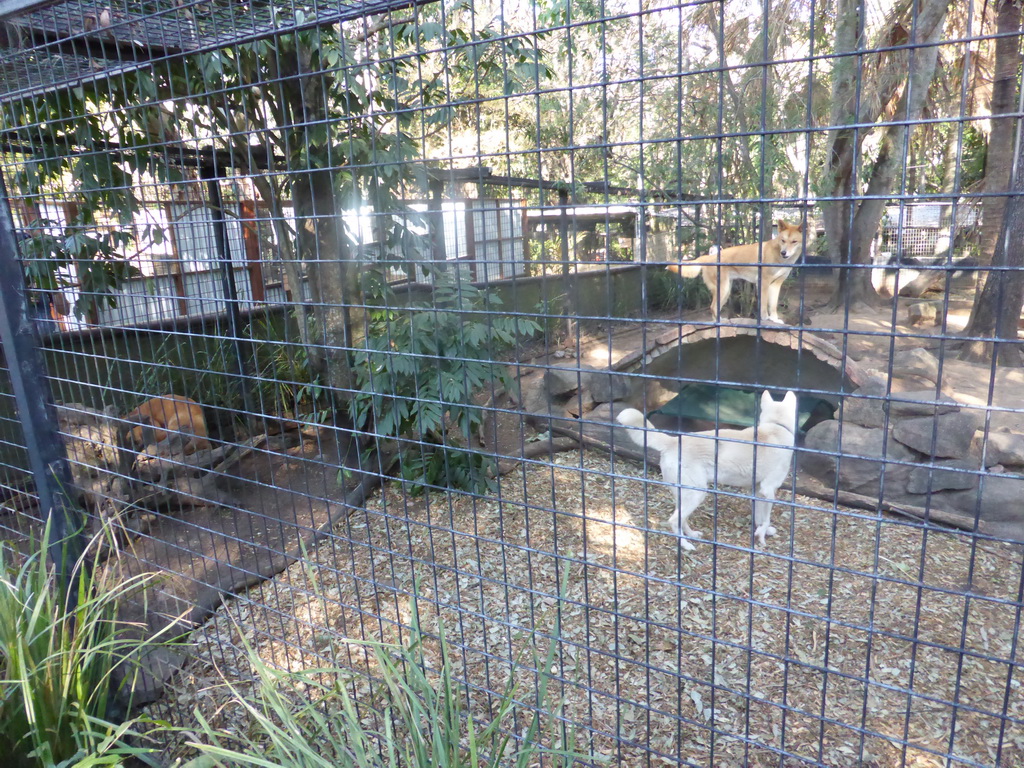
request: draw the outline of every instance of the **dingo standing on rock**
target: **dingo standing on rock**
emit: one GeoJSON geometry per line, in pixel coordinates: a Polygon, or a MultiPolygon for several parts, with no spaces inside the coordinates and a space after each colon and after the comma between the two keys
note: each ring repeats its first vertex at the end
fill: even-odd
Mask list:
{"type": "Polygon", "coordinates": [[[722,306],[729,297],[733,279],[744,280],[760,286],[759,319],[783,324],[778,314],[778,303],[781,287],[803,250],[804,237],[802,225],[791,225],[781,218],[778,222],[778,236],[758,244],[739,245],[720,250],[716,247],[708,254],[689,262],[668,265],[668,269],[683,277],[694,278],[700,275],[712,294],[712,307],[716,321],[720,320],[722,306]]]}
{"type": "Polygon", "coordinates": [[[689,527],[688,519],[703,500],[710,482],[755,490],[754,510],[755,536],[758,545],[765,546],[765,538],[776,533],[770,519],[776,493],[789,475],[797,424],[797,396],[792,390],[778,403],[766,389],[762,394],[758,426],[739,430],[724,430],[675,435],[658,432],[639,410],[627,409],[618,414],[617,421],[628,427],[631,439],[640,446],[646,445],[660,453],[659,463],[664,479],[675,486],[676,510],[670,521],[674,532],[681,537],[680,544],[686,551],[696,549],[687,538],[701,538],[700,532],[689,527]]]}

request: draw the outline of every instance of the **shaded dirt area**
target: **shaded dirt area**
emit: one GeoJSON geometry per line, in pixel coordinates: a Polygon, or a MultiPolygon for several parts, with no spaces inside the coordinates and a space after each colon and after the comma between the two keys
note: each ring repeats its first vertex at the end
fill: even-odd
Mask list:
{"type": "MultiPolygon", "coordinates": [[[[204,622],[224,599],[276,574],[296,560],[331,524],[331,520],[348,512],[350,504],[361,504],[369,487],[354,487],[362,475],[355,471],[356,483],[340,484],[339,454],[345,453],[350,467],[359,469],[353,451],[340,451],[328,435],[300,438],[296,432],[289,440],[277,440],[277,449],[255,449],[229,472],[217,477],[215,485],[223,504],[179,505],[154,512],[134,512],[125,519],[118,555],[107,561],[107,566],[126,576],[142,573],[160,574],[137,600],[123,606],[122,619],[136,623],[142,632],[153,635],[172,625],[178,627],[174,634],[204,622]]],[[[136,688],[137,700],[144,702],[158,697],[164,680],[185,660],[179,653],[163,649],[146,656],[144,666],[149,673],[136,688]]],[[[2,520],[6,538],[24,542],[41,539],[41,515],[27,508],[2,520]]]]}
{"type": "MultiPolygon", "coordinates": [[[[622,765],[663,764],[778,766],[780,750],[830,766],[898,765],[906,741],[908,765],[940,765],[933,756],[950,750],[962,760],[994,764],[1002,723],[1003,765],[1024,761],[1024,700],[1007,660],[1012,659],[1021,566],[1019,550],[1003,545],[979,545],[968,536],[824,505],[803,497],[777,505],[778,535],[764,552],[750,551],[750,501],[722,494],[695,515],[710,541],[686,555],[660,526],[673,506],[667,488],[635,464],[588,452],[568,452],[503,476],[492,497],[440,492],[411,502],[398,486],[374,494],[365,510],[346,518],[308,558],[225,606],[196,634],[197,658],[174,684],[172,701],[194,703],[232,727],[244,727],[241,713],[227,706],[217,670],[249,687],[247,664],[235,652],[244,637],[264,658],[284,668],[334,665],[372,672],[357,640],[400,640],[411,616],[411,596],[419,586],[421,619],[429,632],[443,621],[476,714],[486,715],[511,676],[521,681],[525,701],[534,689],[533,651],[543,653],[560,617],[557,699],[579,728],[580,743],[622,765]],[[560,597],[558,584],[567,571],[569,589],[560,597]]],[[[357,676],[355,692],[369,700],[373,681],[357,676]]]]}
{"type": "MultiPolygon", "coordinates": [[[[497,400],[485,443],[504,463],[493,494],[439,492],[412,498],[398,482],[373,493],[365,507],[339,518],[325,539],[282,573],[221,606],[194,636],[197,652],[164,705],[186,726],[182,711],[194,705],[226,727],[247,728],[244,714],[228,704],[222,674],[248,692],[253,686],[248,665],[238,650],[245,642],[283,669],[335,666],[373,674],[362,640],[402,641],[417,590],[424,629],[436,633],[443,621],[475,717],[487,716],[509,680],[518,680],[524,704],[536,688],[535,659],[557,633],[558,663],[554,702],[577,727],[580,746],[619,765],[722,765],[935,766],[951,764],[1024,765],[1024,708],[1014,643],[1021,613],[1022,555],[1020,546],[980,541],[967,533],[790,495],[775,505],[778,534],[764,551],[751,550],[750,500],[727,492],[710,497],[694,517],[708,539],[687,555],[662,527],[673,506],[657,467],[582,448],[515,461],[544,439],[509,400],[497,400]],[[558,594],[567,573],[567,593],[558,594]]],[[[944,343],[933,334],[898,325],[895,340],[889,333],[891,317],[812,315],[811,329],[830,338],[867,368],[885,371],[891,350],[922,346],[941,355],[944,343]]],[[[601,368],[636,349],[645,337],[679,321],[667,315],[648,323],[586,328],[578,341],[537,350],[513,370],[566,358],[601,368]]],[[[1018,425],[1024,392],[1015,371],[998,371],[990,394],[988,370],[943,356],[942,389],[973,405],[994,404],[993,424],[1018,425]]],[[[288,504],[303,493],[311,465],[298,462],[291,473],[263,465],[263,484],[288,485],[288,504]]],[[[350,685],[364,702],[377,696],[372,677],[356,675],[350,685]]],[[[428,642],[428,655],[438,663],[437,644],[428,642]]]]}

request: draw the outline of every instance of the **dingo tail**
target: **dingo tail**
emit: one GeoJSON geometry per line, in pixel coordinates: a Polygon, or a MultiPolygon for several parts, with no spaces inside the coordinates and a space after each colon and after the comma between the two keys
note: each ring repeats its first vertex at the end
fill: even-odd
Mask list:
{"type": "Polygon", "coordinates": [[[718,260],[720,253],[720,249],[716,246],[712,246],[707,254],[694,259],[676,264],[669,264],[667,267],[669,271],[674,272],[685,278],[695,278],[700,276],[702,268],[710,262],[713,263],[718,260]]]}
{"type": "Polygon", "coordinates": [[[646,440],[646,445],[660,453],[671,447],[677,441],[673,437],[664,433],[657,431],[652,423],[646,419],[640,411],[630,408],[622,411],[616,418],[619,423],[627,427],[631,439],[639,446],[643,447],[646,440]]]}

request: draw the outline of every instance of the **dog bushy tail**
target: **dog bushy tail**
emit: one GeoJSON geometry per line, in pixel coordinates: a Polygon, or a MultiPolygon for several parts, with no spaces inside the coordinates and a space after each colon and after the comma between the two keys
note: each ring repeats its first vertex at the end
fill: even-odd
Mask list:
{"type": "Polygon", "coordinates": [[[660,453],[670,448],[677,442],[677,438],[658,431],[650,421],[646,420],[643,414],[636,409],[628,408],[619,413],[616,418],[619,423],[627,427],[631,439],[639,446],[644,447],[646,438],[646,445],[660,453]]]}
{"type": "Polygon", "coordinates": [[[708,253],[695,259],[677,264],[668,264],[667,269],[678,274],[684,278],[695,278],[701,275],[702,268],[709,263],[714,263],[718,261],[720,253],[720,249],[716,246],[711,246],[708,253]]]}

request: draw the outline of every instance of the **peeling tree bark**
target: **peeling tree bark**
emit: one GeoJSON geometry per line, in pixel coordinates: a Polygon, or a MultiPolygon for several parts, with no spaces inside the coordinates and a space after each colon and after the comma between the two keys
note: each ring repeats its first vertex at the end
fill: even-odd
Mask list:
{"type": "MultiPolygon", "coordinates": [[[[869,266],[871,244],[878,230],[886,202],[898,172],[905,162],[904,148],[909,124],[920,118],[936,68],[938,49],[934,45],[941,37],[950,0],[922,0],[907,43],[922,45],[910,52],[908,77],[893,118],[901,122],[885,128],[879,152],[869,172],[863,199],[858,205],[851,197],[859,192],[856,180],[858,166],[855,161],[861,152],[865,129],[843,127],[832,133],[826,170],[828,185],[824,195],[836,199],[823,204],[828,253],[832,262],[840,265],[839,281],[830,304],[832,308],[877,302],[878,297],[871,284],[869,266]]],[[[853,55],[838,59],[832,85],[833,108],[832,125],[847,126],[875,120],[876,116],[859,114],[856,93],[858,79],[862,74],[853,55]]],[[[861,32],[861,6],[857,0],[840,0],[836,33],[836,54],[851,54],[863,49],[865,41],[861,32]]],[[[894,94],[900,82],[893,80],[890,93],[894,94]]],[[[889,93],[884,93],[878,102],[885,104],[889,93]]]]}
{"type": "MultiPolygon", "coordinates": [[[[1010,178],[1016,121],[1011,117],[1000,117],[1016,110],[1018,71],[1021,62],[1019,33],[1021,22],[1020,0],[1000,0],[996,14],[996,32],[1000,35],[1010,35],[996,39],[990,112],[992,116],[986,154],[984,187],[985,193],[999,193],[1007,190],[1010,178]]],[[[982,213],[980,261],[983,265],[991,264],[1002,229],[1002,221],[1007,199],[1002,196],[982,198],[982,213]]]]}
{"type": "Polygon", "coordinates": [[[976,362],[990,361],[995,356],[995,364],[1018,367],[1023,364],[1018,337],[1018,325],[1024,301],[1024,152],[1018,143],[1014,170],[1000,235],[992,264],[995,269],[977,295],[967,331],[968,335],[995,338],[994,342],[981,340],[966,342],[960,353],[960,359],[976,362]]]}
{"type": "MultiPolygon", "coordinates": [[[[1024,261],[1024,249],[1021,245],[1024,234],[1024,214],[1020,197],[984,197],[981,264],[992,264],[996,272],[982,272],[965,335],[971,337],[991,337],[1016,341],[1021,302],[1024,261]]],[[[1015,111],[1018,98],[1018,70],[1021,62],[1020,45],[1021,6],[1014,0],[1001,0],[997,17],[997,33],[1012,35],[997,40],[994,84],[991,109],[993,116],[1015,111]]],[[[986,160],[985,191],[991,192],[1007,191],[1019,195],[1024,187],[1024,167],[1017,147],[1018,156],[1014,158],[1015,130],[1020,119],[993,119],[986,160]],[[1013,189],[1009,189],[1014,162],[1017,166],[1013,178],[1013,189]]],[[[998,365],[1021,366],[1020,354],[1015,348],[982,340],[966,341],[959,354],[960,359],[973,362],[988,362],[996,354],[998,365]]]]}

